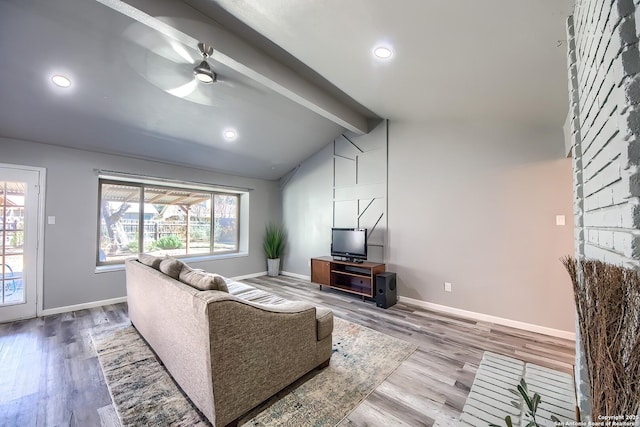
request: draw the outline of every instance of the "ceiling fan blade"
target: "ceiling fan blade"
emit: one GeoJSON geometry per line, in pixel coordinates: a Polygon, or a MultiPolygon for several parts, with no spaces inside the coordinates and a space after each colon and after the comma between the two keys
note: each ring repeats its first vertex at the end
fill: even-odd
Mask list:
{"type": "Polygon", "coordinates": [[[170,43],[174,51],[188,63],[193,64],[197,62],[198,58],[194,58],[187,50],[185,46],[180,43],[176,41],[171,41],[170,43]]]}
{"type": "Polygon", "coordinates": [[[192,94],[196,90],[198,86],[198,82],[195,78],[190,81],[184,84],[179,86],[172,89],[165,90],[170,94],[181,98],[185,98],[192,94]]]}
{"type": "Polygon", "coordinates": [[[206,106],[219,107],[223,106],[222,100],[218,99],[215,95],[211,93],[207,93],[206,89],[203,89],[201,84],[198,84],[193,92],[182,98],[185,100],[206,106]]]}
{"type": "Polygon", "coordinates": [[[128,41],[134,46],[138,46],[150,52],[163,57],[171,62],[192,64],[201,59],[199,52],[193,47],[189,47],[149,27],[138,22],[133,22],[123,33],[123,38],[128,41]]]}
{"type": "Polygon", "coordinates": [[[153,51],[150,51],[138,45],[131,45],[126,47],[125,52],[125,57],[130,66],[143,77],[155,84],[160,83],[162,88],[174,87],[185,83],[191,79],[193,66],[182,61],[175,62],[166,58],[166,56],[160,55],[153,51]]]}

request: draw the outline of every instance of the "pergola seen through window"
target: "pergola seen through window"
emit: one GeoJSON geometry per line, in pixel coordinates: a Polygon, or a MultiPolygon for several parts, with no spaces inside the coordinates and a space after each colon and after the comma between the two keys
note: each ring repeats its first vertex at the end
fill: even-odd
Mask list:
{"type": "Polygon", "coordinates": [[[238,252],[240,194],[184,188],[99,179],[99,244],[97,258],[97,265],[120,263],[125,259],[141,253],[147,253],[162,256],[212,255],[238,252]]]}

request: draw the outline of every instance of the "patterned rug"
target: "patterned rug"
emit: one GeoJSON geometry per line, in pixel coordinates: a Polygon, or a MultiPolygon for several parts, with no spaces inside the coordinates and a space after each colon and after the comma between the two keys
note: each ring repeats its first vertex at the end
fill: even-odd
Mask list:
{"type": "MultiPolygon", "coordinates": [[[[333,353],[329,367],[308,374],[243,417],[239,425],[255,426],[336,426],[350,413],[416,349],[415,345],[335,317],[333,337],[333,353]]],[[[129,325],[93,334],[92,338],[111,396],[122,426],[156,425],[161,426],[206,426],[211,425],[182,392],[134,328],[129,325]]]]}

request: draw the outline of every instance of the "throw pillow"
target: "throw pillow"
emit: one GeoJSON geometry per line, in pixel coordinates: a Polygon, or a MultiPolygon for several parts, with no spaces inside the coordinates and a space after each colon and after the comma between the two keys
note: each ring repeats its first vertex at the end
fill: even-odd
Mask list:
{"type": "Polygon", "coordinates": [[[213,273],[206,273],[214,277],[214,280],[218,288],[218,290],[228,293],[228,289],[226,281],[224,277],[220,275],[213,273]]]}
{"type": "Polygon", "coordinates": [[[182,269],[185,264],[181,261],[177,259],[168,257],[161,260],[159,267],[160,271],[174,279],[178,280],[182,269]]]}
{"type": "Polygon", "coordinates": [[[225,292],[229,292],[225,281],[223,277],[219,275],[211,273],[195,270],[185,264],[180,273],[179,280],[184,283],[202,291],[211,290],[217,290],[225,292]]]}
{"type": "Polygon", "coordinates": [[[163,260],[162,258],[147,254],[140,254],[138,258],[139,262],[140,262],[145,265],[149,266],[157,270],[159,270],[161,261],[163,260]]]}

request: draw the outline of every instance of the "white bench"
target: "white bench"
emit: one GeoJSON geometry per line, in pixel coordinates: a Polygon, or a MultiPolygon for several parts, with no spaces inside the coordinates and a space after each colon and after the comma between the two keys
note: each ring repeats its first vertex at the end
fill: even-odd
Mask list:
{"type": "Polygon", "coordinates": [[[575,421],[575,410],[576,404],[573,377],[568,374],[486,351],[479,367],[459,420],[440,420],[435,426],[486,426],[490,423],[505,426],[504,417],[510,415],[514,426],[525,426],[529,420],[525,415],[528,410],[522,398],[511,393],[509,389],[516,390],[520,380],[524,377],[531,397],[536,391],[541,397],[541,402],[535,415],[539,425],[550,426],[556,425],[551,420],[551,414],[563,422],[575,421]],[[510,403],[514,401],[522,403],[522,410],[518,410],[510,403]]]}

